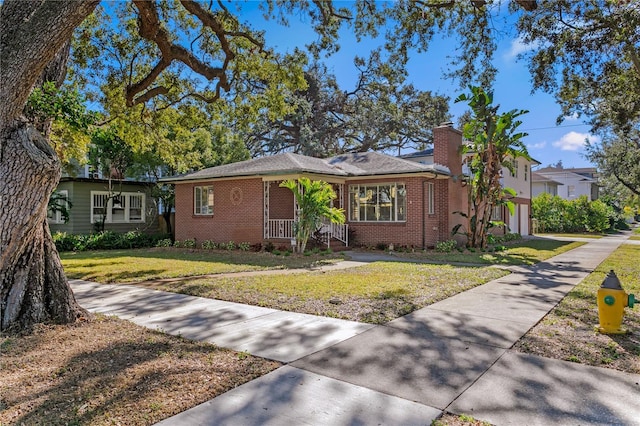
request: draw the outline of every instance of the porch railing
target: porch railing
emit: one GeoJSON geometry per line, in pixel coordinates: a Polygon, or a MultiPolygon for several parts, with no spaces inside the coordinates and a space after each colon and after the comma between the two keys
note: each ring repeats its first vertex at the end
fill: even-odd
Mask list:
{"type": "MultiPolygon", "coordinates": [[[[292,239],[295,237],[294,232],[295,219],[269,219],[266,239],[292,239]]],[[[332,238],[342,242],[348,247],[348,224],[336,224],[329,222],[321,224],[320,233],[324,241],[328,246],[332,238]]]]}
{"type": "Polygon", "coordinates": [[[294,238],[294,219],[268,219],[268,232],[266,238],[269,239],[290,239],[294,238]]]}
{"type": "Polygon", "coordinates": [[[329,222],[324,222],[320,228],[320,232],[323,237],[323,241],[329,246],[332,238],[342,242],[348,247],[348,224],[337,224],[329,222]]]}

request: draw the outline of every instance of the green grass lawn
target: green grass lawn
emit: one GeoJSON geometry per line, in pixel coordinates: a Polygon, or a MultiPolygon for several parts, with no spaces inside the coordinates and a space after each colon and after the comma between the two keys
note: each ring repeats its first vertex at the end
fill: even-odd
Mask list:
{"type": "Polygon", "coordinates": [[[343,257],[339,254],[300,256],[286,256],[255,252],[162,249],[147,249],[67,253],[61,255],[64,268],[69,277],[108,283],[142,282],[165,278],[185,277],[181,280],[168,282],[157,281],[140,284],[155,289],[293,311],[375,323],[383,323],[435,302],[507,274],[504,270],[488,267],[493,264],[508,265],[532,264],[579,246],[583,243],[542,240],[525,240],[509,246],[508,250],[500,252],[468,252],[438,253],[431,251],[397,254],[426,262],[425,263],[377,262],[364,266],[337,271],[307,272],[253,276],[229,276],[197,277],[204,275],[272,269],[293,269],[337,262],[343,257]]]}
{"type": "Polygon", "coordinates": [[[565,237],[590,238],[597,239],[602,238],[605,234],[583,233],[537,233],[536,236],[541,237],[565,237]]]}
{"type": "Polygon", "coordinates": [[[273,269],[303,268],[333,263],[343,259],[342,254],[313,254],[309,256],[277,256],[270,253],[263,253],[236,251],[218,251],[179,249],[165,249],[155,248],[150,249],[74,252],[65,252],[60,255],[65,272],[69,278],[83,279],[106,283],[138,282],[155,279],[239,272],[273,269]]]}
{"type": "Polygon", "coordinates": [[[640,308],[638,304],[632,309],[626,308],[623,324],[631,333],[624,335],[606,335],[598,333],[595,329],[599,322],[597,307],[597,292],[609,270],[614,269],[625,291],[640,297],[640,246],[623,244],[592,273],[569,293],[544,319],[516,344],[516,349],[525,352],[597,366],[604,366],[640,375],[640,308]]]}
{"type": "Polygon", "coordinates": [[[416,259],[422,259],[426,261],[432,261],[448,263],[480,264],[515,265],[531,265],[580,246],[584,244],[583,242],[572,242],[541,239],[530,239],[521,241],[507,246],[507,250],[496,252],[490,252],[478,250],[471,252],[467,250],[461,253],[457,251],[449,253],[440,253],[432,251],[413,253],[402,253],[398,256],[405,256],[416,259]]]}
{"type": "Polygon", "coordinates": [[[272,275],[211,278],[192,278],[176,282],[150,284],[155,289],[292,311],[374,323],[383,323],[486,282],[508,274],[505,270],[488,267],[467,267],[394,262],[377,262],[367,265],[338,271],[305,273],[293,275],[272,275]]]}

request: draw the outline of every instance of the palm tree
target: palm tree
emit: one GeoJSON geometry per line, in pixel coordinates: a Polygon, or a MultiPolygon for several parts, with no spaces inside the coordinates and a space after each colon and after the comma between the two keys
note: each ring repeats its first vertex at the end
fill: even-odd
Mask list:
{"type": "Polygon", "coordinates": [[[300,253],[304,253],[308,240],[313,232],[321,225],[323,217],[334,223],[341,224],[345,222],[344,210],[331,206],[331,201],[336,198],[336,194],[328,183],[323,181],[312,181],[308,178],[302,177],[297,180],[287,180],[282,182],[280,186],[290,189],[293,193],[298,205],[298,219],[294,226],[296,238],[296,252],[300,253]]]}

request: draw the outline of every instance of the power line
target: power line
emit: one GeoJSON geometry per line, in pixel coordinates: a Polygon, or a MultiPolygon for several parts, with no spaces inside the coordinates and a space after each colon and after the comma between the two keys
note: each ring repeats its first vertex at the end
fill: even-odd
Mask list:
{"type": "Polygon", "coordinates": [[[545,127],[522,129],[523,131],[542,130],[553,129],[570,127],[574,127],[589,126],[588,124],[584,124],[565,125],[555,126],[545,127]]]}

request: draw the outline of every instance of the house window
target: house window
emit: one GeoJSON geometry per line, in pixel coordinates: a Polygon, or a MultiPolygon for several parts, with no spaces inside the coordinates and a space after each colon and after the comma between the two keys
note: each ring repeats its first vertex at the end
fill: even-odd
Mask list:
{"type": "MultiPolygon", "coordinates": [[[[51,198],[55,198],[54,202],[59,208],[62,207],[69,209],[68,194],[68,190],[62,190],[58,191],[55,191],[51,198]]],[[[64,223],[64,219],[61,211],[57,209],[53,209],[49,208],[47,216],[49,223],[55,224],[59,224],[64,223]]]]}
{"type": "Polygon", "coordinates": [[[102,191],[91,191],[91,223],[100,222],[104,220],[105,223],[129,223],[144,222],[145,218],[145,194],[139,193],[130,193],[124,192],[116,194],[102,191]]]}
{"type": "Polygon", "coordinates": [[[491,220],[494,221],[503,221],[503,210],[502,205],[497,205],[492,208],[491,220]]]}
{"type": "Polygon", "coordinates": [[[517,179],[518,177],[518,172],[519,164],[518,160],[513,159],[511,163],[512,167],[511,176],[517,179]]]}
{"type": "Polygon", "coordinates": [[[568,185],[568,198],[575,197],[575,186],[573,185],[568,185]]]}
{"type": "Polygon", "coordinates": [[[389,183],[391,184],[357,185],[349,185],[349,203],[350,211],[349,215],[350,221],[385,222],[406,221],[406,189],[404,184],[400,183],[389,183]]]}
{"type": "Polygon", "coordinates": [[[528,179],[528,166],[526,163],[524,166],[524,181],[527,181],[528,179]]]}
{"type": "Polygon", "coordinates": [[[214,195],[213,186],[196,186],[194,189],[194,215],[212,215],[213,213],[214,195]]]}
{"type": "Polygon", "coordinates": [[[434,183],[429,182],[431,183],[427,183],[427,210],[428,214],[432,215],[435,214],[435,196],[434,183]]]}

